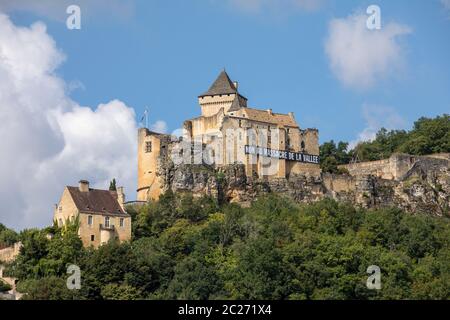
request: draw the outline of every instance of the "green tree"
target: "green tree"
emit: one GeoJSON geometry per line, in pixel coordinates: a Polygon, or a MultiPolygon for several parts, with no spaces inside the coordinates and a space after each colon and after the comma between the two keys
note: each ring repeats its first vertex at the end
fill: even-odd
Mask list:
{"type": "Polygon", "coordinates": [[[97,249],[91,248],[87,250],[85,254],[81,257],[79,266],[83,273],[83,283],[81,293],[83,296],[89,299],[101,299],[101,289],[108,284],[115,283],[120,284],[124,282],[126,274],[134,269],[135,263],[134,257],[129,243],[123,243],[121,244],[117,241],[110,241],[97,249]]]}
{"type": "Polygon", "coordinates": [[[11,286],[2,280],[0,278],[0,293],[6,292],[11,290],[12,288],[11,286]]]}
{"type": "Polygon", "coordinates": [[[110,183],[109,190],[112,191],[117,191],[116,180],[114,177],[113,179],[110,183]]]}
{"type": "Polygon", "coordinates": [[[189,256],[176,265],[175,270],[175,274],[167,290],[166,297],[170,299],[197,300],[205,300],[209,299],[220,292],[222,287],[219,278],[216,273],[213,266],[208,265],[200,256],[189,256]]]}
{"type": "Polygon", "coordinates": [[[101,293],[103,299],[108,300],[142,300],[142,293],[137,289],[131,286],[124,284],[121,285],[112,283],[114,284],[108,284],[102,288],[101,293]]]}
{"type": "Polygon", "coordinates": [[[338,165],[349,163],[351,159],[351,155],[347,151],[348,143],[344,142],[340,142],[336,145],[332,139],[330,142],[327,142],[321,145],[320,148],[321,168],[323,172],[336,173],[343,173],[343,171],[338,169],[338,165]]]}
{"type": "MultiPolygon", "coordinates": [[[[343,299],[450,299],[450,220],[445,218],[408,214],[399,209],[391,208],[368,210],[327,199],[311,204],[297,204],[283,196],[272,194],[258,198],[248,209],[233,204],[219,205],[207,198],[197,199],[168,192],[156,201],[133,211],[133,240],[128,243],[110,242],[98,248],[83,249],[77,234],[77,222],[70,223],[64,228],[53,227],[42,230],[26,230],[19,237],[24,246],[18,258],[6,271],[19,277],[19,292],[27,292],[26,299],[343,299]],[[65,269],[68,263],[78,264],[82,271],[82,290],[68,291],[65,285],[65,269]],[[380,266],[382,274],[382,290],[367,290],[367,268],[370,264],[380,266]]],[[[387,132],[383,139],[390,139],[387,132]]]]}
{"type": "Polygon", "coordinates": [[[83,298],[79,294],[79,290],[69,290],[67,287],[66,280],[63,278],[53,276],[36,279],[30,279],[18,282],[17,290],[20,292],[25,293],[21,300],[79,300],[83,298]]]}
{"type": "Polygon", "coordinates": [[[13,230],[7,228],[2,224],[0,224],[0,247],[5,246],[10,246],[19,241],[19,235],[13,230]]]}
{"type": "Polygon", "coordinates": [[[409,131],[401,130],[395,130],[389,131],[383,128],[376,134],[376,138],[372,141],[359,143],[352,152],[361,161],[368,161],[384,159],[396,152],[400,152],[415,155],[424,155],[444,152],[442,153],[450,152],[450,116],[447,114],[432,119],[426,118],[421,118],[414,123],[413,129],[409,131]]]}

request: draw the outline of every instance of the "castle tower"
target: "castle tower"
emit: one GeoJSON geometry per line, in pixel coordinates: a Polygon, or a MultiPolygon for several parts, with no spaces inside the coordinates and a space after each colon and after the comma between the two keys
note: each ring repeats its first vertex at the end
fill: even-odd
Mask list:
{"type": "Polygon", "coordinates": [[[165,148],[164,141],[165,135],[150,131],[146,128],[140,128],[138,132],[138,178],[137,201],[147,201],[151,199],[158,199],[161,192],[161,184],[157,175],[158,163],[158,159],[161,153],[161,149],[165,148]]]}
{"type": "Polygon", "coordinates": [[[201,116],[186,120],[183,125],[184,130],[182,139],[172,140],[170,136],[149,131],[146,127],[139,130],[138,149],[138,200],[145,201],[158,198],[167,188],[178,189],[171,182],[171,176],[167,174],[165,164],[179,143],[195,145],[196,147],[200,144],[202,148],[208,154],[195,152],[183,150],[183,156],[192,157],[198,160],[198,155],[202,156],[197,164],[214,157],[216,168],[230,164],[243,164],[247,177],[257,177],[267,179],[280,179],[295,175],[320,176],[318,131],[314,129],[301,129],[292,112],[287,114],[273,112],[271,108],[259,109],[248,107],[247,99],[239,93],[237,83],[232,81],[224,69],[207,91],[198,97],[199,104],[201,108],[201,116]]]}
{"type": "Polygon", "coordinates": [[[207,117],[214,116],[219,112],[221,108],[224,108],[224,112],[227,113],[232,105],[234,100],[237,98],[239,99],[240,103],[243,107],[247,107],[247,98],[238,93],[238,86],[237,82],[232,82],[225,70],[223,70],[211,86],[208,91],[204,93],[198,97],[201,108],[202,116],[207,117]]]}

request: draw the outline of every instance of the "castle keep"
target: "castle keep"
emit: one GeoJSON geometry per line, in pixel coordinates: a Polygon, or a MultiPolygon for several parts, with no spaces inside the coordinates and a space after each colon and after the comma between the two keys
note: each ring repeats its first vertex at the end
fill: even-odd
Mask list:
{"type": "Polygon", "coordinates": [[[140,128],[138,135],[138,201],[145,201],[158,198],[165,186],[162,160],[168,157],[177,158],[179,163],[197,165],[207,165],[218,168],[236,164],[242,164],[247,177],[269,180],[280,178],[285,179],[292,175],[320,176],[318,129],[302,129],[297,122],[293,113],[285,114],[276,113],[269,109],[256,109],[248,106],[248,99],[239,92],[238,83],[232,81],[226,72],[223,70],[207,91],[198,97],[201,112],[200,116],[184,122],[182,137],[178,138],[150,131],[146,128],[140,128]]]}
{"type": "Polygon", "coordinates": [[[276,113],[269,109],[257,109],[249,107],[247,98],[242,95],[236,82],[232,82],[224,70],[209,89],[197,98],[202,112],[200,116],[184,122],[181,137],[152,132],[145,128],[138,129],[138,200],[144,202],[158,199],[160,195],[168,190],[178,193],[191,193],[195,196],[207,195],[223,201],[249,205],[257,198],[268,193],[282,194],[297,202],[313,203],[326,197],[367,208],[382,207],[398,207],[410,212],[421,212],[438,215],[449,215],[450,201],[450,177],[449,172],[450,156],[446,154],[423,156],[414,156],[403,154],[394,154],[388,159],[378,161],[348,164],[340,166],[346,174],[321,173],[320,167],[318,133],[317,129],[301,129],[293,113],[284,114],[276,113]]]}

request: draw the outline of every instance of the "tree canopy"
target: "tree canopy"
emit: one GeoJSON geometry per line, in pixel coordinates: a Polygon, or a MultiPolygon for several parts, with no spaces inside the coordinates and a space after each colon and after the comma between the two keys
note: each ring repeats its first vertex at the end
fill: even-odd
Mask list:
{"type": "Polygon", "coordinates": [[[6,228],[3,224],[0,223],[0,248],[10,246],[19,241],[19,236],[14,230],[6,228]]]}
{"type": "Polygon", "coordinates": [[[176,195],[169,192],[156,201],[140,208],[128,209],[133,217],[133,240],[126,243],[110,242],[97,249],[83,248],[75,232],[64,232],[56,227],[49,230],[30,230],[21,234],[24,246],[19,257],[7,270],[19,278],[19,291],[26,292],[25,299],[268,299],[450,299],[450,223],[448,219],[408,214],[397,209],[364,210],[330,200],[325,200],[312,204],[296,204],[281,196],[269,195],[254,202],[249,209],[232,204],[218,205],[215,200],[205,197],[198,199],[188,195],[176,195]],[[69,263],[80,266],[82,277],[82,290],[69,290],[64,286],[67,276],[65,268],[69,263]],[[377,265],[381,270],[382,290],[370,290],[366,287],[367,267],[377,265]],[[50,231],[54,233],[51,239],[46,236],[50,231]]]}
{"type": "Polygon", "coordinates": [[[405,153],[413,155],[426,155],[436,153],[450,153],[450,115],[445,114],[431,119],[423,117],[417,120],[410,131],[402,130],[388,130],[383,128],[378,131],[374,140],[361,142],[353,150],[347,150],[348,143],[344,142],[340,142],[336,145],[335,141],[326,142],[320,146],[321,166],[324,172],[339,173],[338,165],[348,163],[353,159],[360,161],[372,161],[384,159],[389,157],[394,153],[405,153]]]}

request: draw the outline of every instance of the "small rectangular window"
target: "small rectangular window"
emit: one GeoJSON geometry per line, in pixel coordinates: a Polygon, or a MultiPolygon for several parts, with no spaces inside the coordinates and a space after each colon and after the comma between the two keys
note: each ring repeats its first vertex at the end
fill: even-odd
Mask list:
{"type": "Polygon", "coordinates": [[[145,145],[145,152],[147,153],[151,153],[152,151],[152,143],[151,141],[147,141],[145,145]]]}
{"type": "Polygon", "coordinates": [[[90,225],[90,227],[93,223],[93,218],[90,214],[90,216],[88,216],[88,225],[90,225]]]}
{"type": "Polygon", "coordinates": [[[110,217],[105,217],[105,227],[108,228],[110,227],[110,217]]]}
{"type": "Polygon", "coordinates": [[[93,235],[91,235],[91,241],[93,242],[95,240],[95,236],[93,235]]]}
{"type": "Polygon", "coordinates": [[[119,221],[120,227],[124,227],[124,218],[120,218],[120,223],[119,221]]]}

